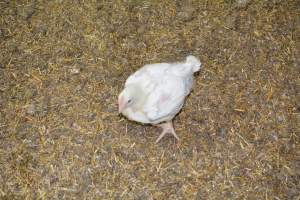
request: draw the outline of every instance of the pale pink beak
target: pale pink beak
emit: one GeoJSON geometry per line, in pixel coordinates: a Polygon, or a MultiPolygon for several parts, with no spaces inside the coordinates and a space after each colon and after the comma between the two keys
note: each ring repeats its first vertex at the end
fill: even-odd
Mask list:
{"type": "Polygon", "coordinates": [[[120,97],[118,100],[118,107],[119,113],[123,113],[122,112],[124,109],[126,105],[126,102],[125,102],[123,97],[120,97]]]}

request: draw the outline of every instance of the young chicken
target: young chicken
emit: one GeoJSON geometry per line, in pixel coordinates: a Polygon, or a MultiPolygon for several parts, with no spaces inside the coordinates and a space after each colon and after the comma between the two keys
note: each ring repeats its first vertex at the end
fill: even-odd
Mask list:
{"type": "Polygon", "coordinates": [[[191,55],[186,57],[185,62],[167,63],[163,63],[149,64],[144,66],[126,79],[125,87],[120,94],[118,99],[119,113],[121,113],[129,119],[135,121],[146,124],[150,124],[158,126],[162,128],[162,132],[157,139],[156,144],[168,133],[172,134],[178,141],[179,138],[174,130],[172,120],[181,109],[184,103],[185,98],[191,91],[193,84],[193,74],[200,70],[201,62],[195,57],[191,55]]]}

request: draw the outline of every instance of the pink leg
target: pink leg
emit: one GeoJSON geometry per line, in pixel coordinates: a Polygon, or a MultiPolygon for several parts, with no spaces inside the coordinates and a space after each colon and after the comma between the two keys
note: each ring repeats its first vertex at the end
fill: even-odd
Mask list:
{"type": "Polygon", "coordinates": [[[169,121],[162,124],[157,125],[163,129],[163,130],[159,137],[157,138],[156,143],[158,143],[167,133],[171,133],[178,141],[179,139],[179,138],[175,132],[174,128],[173,127],[172,121],[169,121]]]}

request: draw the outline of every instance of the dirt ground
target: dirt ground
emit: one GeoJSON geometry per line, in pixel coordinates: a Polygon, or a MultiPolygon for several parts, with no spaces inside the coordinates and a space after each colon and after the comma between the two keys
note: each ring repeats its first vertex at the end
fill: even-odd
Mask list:
{"type": "Polygon", "coordinates": [[[300,0],[262,0],[142,1],[134,0],[96,1],[33,0],[15,1],[5,0],[0,2],[0,193],[0,199],[132,199],[138,200],[155,199],[230,199],[269,200],[300,199],[300,13],[300,0]],[[172,136],[165,137],[158,145],[154,143],[161,129],[131,122],[117,114],[117,97],[127,77],[141,66],[150,63],[180,61],[190,54],[194,55],[201,59],[203,69],[196,75],[194,90],[187,100],[182,111],[175,119],[175,128],[181,140],[177,143],[172,136]]]}

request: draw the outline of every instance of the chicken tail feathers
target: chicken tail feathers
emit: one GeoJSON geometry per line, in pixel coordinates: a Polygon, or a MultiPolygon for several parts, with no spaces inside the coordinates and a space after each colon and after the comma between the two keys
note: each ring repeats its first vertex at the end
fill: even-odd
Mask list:
{"type": "Polygon", "coordinates": [[[186,64],[187,64],[192,67],[192,69],[194,73],[200,70],[201,64],[200,60],[194,56],[192,55],[190,55],[186,57],[186,64]]]}

